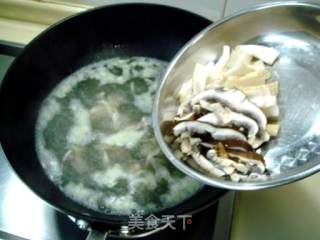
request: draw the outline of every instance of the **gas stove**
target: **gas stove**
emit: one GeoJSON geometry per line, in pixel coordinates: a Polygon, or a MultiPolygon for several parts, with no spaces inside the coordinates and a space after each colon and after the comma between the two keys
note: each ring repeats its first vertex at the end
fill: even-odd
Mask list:
{"type": "MultiPolygon", "coordinates": [[[[81,229],[81,221],[76,221],[71,217],[59,212],[36,196],[16,175],[7,160],[0,146],[0,239],[17,240],[23,239],[40,240],[78,240],[85,239],[89,232],[81,229]]],[[[196,239],[207,240],[228,240],[230,237],[230,231],[232,218],[234,198],[235,193],[230,191],[216,203],[192,216],[192,223],[184,230],[177,227],[177,230],[167,229],[143,239],[147,239],[190,240],[196,239]]],[[[0,84],[6,71],[17,55],[22,51],[24,46],[6,42],[0,42],[0,84]]]]}

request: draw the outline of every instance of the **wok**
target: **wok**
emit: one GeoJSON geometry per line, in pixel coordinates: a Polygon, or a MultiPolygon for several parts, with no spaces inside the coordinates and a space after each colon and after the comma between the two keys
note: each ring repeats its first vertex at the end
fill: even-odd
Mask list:
{"type": "MultiPolygon", "coordinates": [[[[58,210],[77,219],[83,220],[89,223],[93,233],[89,236],[93,239],[98,237],[105,238],[107,230],[111,229],[113,234],[119,234],[120,226],[128,224],[128,216],[110,215],[95,211],[81,205],[65,196],[49,179],[42,168],[37,156],[35,148],[35,125],[40,106],[43,100],[60,81],[73,72],[82,67],[95,61],[116,56],[143,56],[156,58],[167,61],[171,60],[175,54],[191,37],[210,24],[210,21],[199,16],[179,9],[159,5],[143,4],[123,4],[102,7],[79,14],[55,25],[41,34],[29,44],[14,62],[8,71],[1,86],[0,99],[1,116],[0,121],[0,135],[2,147],[11,165],[23,182],[42,199],[58,210]]],[[[213,203],[227,191],[206,186],[191,198],[173,207],[153,214],[157,216],[166,215],[191,214],[213,203]]],[[[138,233],[141,238],[149,233],[138,233]]],[[[132,237],[129,232],[125,237],[132,237]]]]}

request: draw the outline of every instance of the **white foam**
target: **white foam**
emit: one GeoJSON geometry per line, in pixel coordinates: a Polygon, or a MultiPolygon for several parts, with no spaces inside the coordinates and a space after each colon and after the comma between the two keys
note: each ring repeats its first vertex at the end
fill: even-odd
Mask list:
{"type": "Polygon", "coordinates": [[[132,196],[128,195],[123,195],[125,196],[108,196],[104,198],[104,202],[105,206],[113,209],[117,211],[117,212],[121,214],[130,212],[131,210],[138,209],[142,209],[140,208],[144,206],[140,206],[133,200],[132,196]]]}
{"type": "Polygon", "coordinates": [[[71,100],[70,108],[73,112],[74,118],[74,124],[71,128],[67,136],[67,141],[70,146],[75,145],[85,145],[92,141],[94,138],[91,127],[90,116],[89,111],[81,104],[80,100],[76,99],[71,100]]]}
{"type": "Polygon", "coordinates": [[[110,188],[114,187],[116,185],[119,178],[127,178],[126,171],[118,164],[114,164],[114,165],[110,167],[106,170],[101,171],[97,171],[92,174],[92,178],[96,183],[97,185],[102,186],[106,186],[110,188]]]}
{"type": "Polygon", "coordinates": [[[100,135],[100,139],[99,139],[101,143],[109,145],[121,147],[125,147],[130,149],[136,146],[139,142],[145,133],[143,130],[138,128],[134,126],[130,126],[116,133],[107,136],[103,135],[100,135]]]}
{"type": "Polygon", "coordinates": [[[95,191],[86,187],[81,183],[68,183],[63,189],[67,196],[71,197],[72,198],[86,206],[92,209],[98,209],[97,202],[99,199],[103,197],[103,193],[99,192],[100,191],[95,191]]]}
{"type": "MultiPolygon", "coordinates": [[[[83,179],[90,179],[101,189],[115,187],[120,179],[126,179],[128,184],[128,191],[119,195],[111,193],[106,194],[103,190],[96,190],[88,185],[82,179],[75,179],[64,186],[58,185],[66,195],[78,202],[92,209],[98,210],[107,209],[120,214],[127,214],[133,209],[143,210],[149,212],[158,210],[164,206],[169,207],[178,203],[187,198],[200,188],[200,184],[188,177],[178,178],[171,175],[167,168],[162,165],[156,158],[159,154],[160,150],[154,139],[147,134],[151,128],[150,117],[152,107],[153,95],[158,85],[157,81],[145,79],[149,90],[139,95],[135,95],[133,104],[143,112],[150,116],[141,116],[140,120],[125,127],[128,115],[120,112],[119,107],[122,103],[126,103],[126,99],[116,93],[98,97],[99,91],[91,100],[97,99],[97,104],[106,104],[101,107],[97,105],[90,109],[86,108],[80,99],[71,99],[69,107],[70,111],[73,116],[73,124],[70,128],[66,137],[68,152],[75,146],[79,151],[80,156],[82,150],[88,148],[87,144],[95,141],[97,152],[102,159],[99,167],[90,171],[83,179]],[[159,197],[163,205],[161,206],[151,202],[143,206],[136,202],[134,197],[141,185],[146,186],[148,194],[152,194],[157,187],[160,179],[168,180],[169,191],[159,197]],[[137,150],[147,159],[135,159],[129,156],[127,161],[133,161],[129,168],[127,164],[120,164],[113,154],[107,153],[112,146],[120,147],[125,153],[140,146],[137,150]],[[92,115],[98,111],[109,111],[112,116],[107,124],[113,125],[112,134],[95,129],[91,122],[92,115]],[[155,174],[146,169],[149,163],[156,170],[155,174]]],[[[141,57],[137,57],[135,62],[127,64],[125,59],[116,58],[98,62],[82,68],[68,77],[57,86],[50,95],[43,106],[39,115],[36,134],[37,150],[42,164],[47,173],[55,183],[60,184],[62,169],[62,160],[57,158],[55,154],[46,148],[43,136],[43,132],[55,115],[61,112],[62,107],[55,98],[65,98],[79,82],[89,79],[97,79],[101,86],[111,83],[119,84],[119,88],[130,79],[132,72],[134,77],[147,78],[157,78],[165,67],[164,62],[153,59],[147,60],[141,57]],[[122,76],[113,75],[105,66],[112,67],[122,67],[122,76]],[[141,66],[145,69],[139,71],[132,66],[141,66]]],[[[84,164],[82,169],[86,174],[87,163],[78,158],[79,162],[77,166],[84,164]]],[[[120,149],[119,159],[124,156],[120,149]]],[[[74,161],[69,159],[64,161],[74,161]]]]}
{"type": "Polygon", "coordinates": [[[45,161],[42,161],[43,166],[46,170],[51,180],[56,181],[60,181],[60,180],[62,173],[62,167],[60,163],[57,158],[53,152],[45,148],[44,143],[42,136],[40,137],[39,135],[39,140],[36,144],[36,147],[39,154],[40,159],[42,159],[45,161]]]}
{"type": "Polygon", "coordinates": [[[147,113],[151,113],[152,109],[153,98],[149,92],[147,92],[142,94],[134,96],[134,105],[139,108],[142,112],[147,113]]]}
{"type": "Polygon", "coordinates": [[[43,111],[40,111],[38,119],[41,119],[41,121],[38,121],[37,124],[38,131],[41,131],[47,127],[47,125],[61,109],[61,105],[54,99],[51,98],[51,99],[46,100],[44,103],[45,106],[43,107],[47,110],[43,111]]]}

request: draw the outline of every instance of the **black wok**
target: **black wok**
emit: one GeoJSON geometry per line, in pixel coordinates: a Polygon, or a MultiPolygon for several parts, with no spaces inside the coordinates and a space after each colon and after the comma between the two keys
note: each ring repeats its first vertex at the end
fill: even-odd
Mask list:
{"type": "MultiPolygon", "coordinates": [[[[123,4],[104,7],[89,11],[68,19],[52,27],[43,33],[30,43],[12,65],[8,71],[1,87],[0,98],[0,134],[2,147],[10,163],[18,175],[37,195],[57,209],[78,219],[82,219],[89,222],[93,229],[115,229],[128,222],[128,216],[107,215],[87,208],[66,197],[48,178],[39,163],[35,149],[35,125],[40,105],[42,101],[57,84],[68,75],[85,65],[97,60],[117,56],[147,56],[169,61],[182,46],[194,35],[208,25],[210,21],[194,14],[181,10],[160,5],[140,4],[123,4]]],[[[209,187],[205,188],[190,199],[174,207],[155,213],[160,216],[166,214],[175,215],[193,213],[211,204],[221,196],[226,191],[209,187]]]]}

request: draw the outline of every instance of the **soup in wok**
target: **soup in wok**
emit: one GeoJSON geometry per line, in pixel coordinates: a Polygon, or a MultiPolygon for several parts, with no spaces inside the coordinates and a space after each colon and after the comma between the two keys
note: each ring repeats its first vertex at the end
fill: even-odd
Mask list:
{"type": "Polygon", "coordinates": [[[153,98],[158,86],[160,77],[164,73],[167,63],[156,59],[143,57],[118,57],[93,63],[78,70],[62,81],[49,95],[42,104],[37,121],[36,136],[37,154],[46,173],[65,195],[85,206],[94,210],[110,214],[128,214],[134,210],[149,212],[158,211],[178,204],[194,195],[202,188],[201,184],[178,171],[171,164],[163,155],[153,135],[151,124],[151,117],[153,98]]]}

